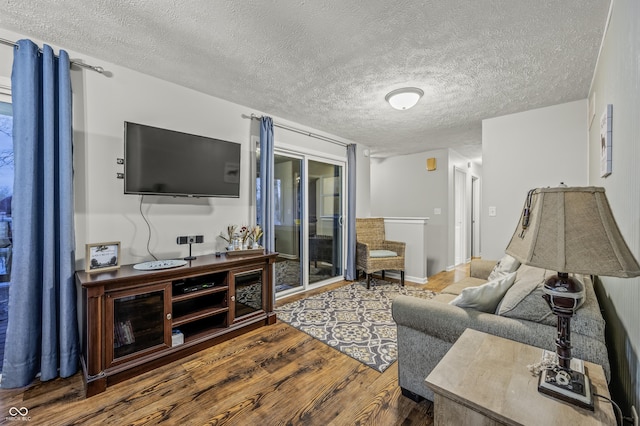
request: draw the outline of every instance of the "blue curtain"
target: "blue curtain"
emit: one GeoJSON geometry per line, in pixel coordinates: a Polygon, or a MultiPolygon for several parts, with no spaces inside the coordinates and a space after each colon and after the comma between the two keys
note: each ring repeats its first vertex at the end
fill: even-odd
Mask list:
{"type": "Polygon", "coordinates": [[[356,269],[355,265],[356,259],[356,237],[355,233],[356,213],[356,144],[351,144],[347,146],[347,166],[348,170],[347,183],[347,257],[347,263],[345,275],[345,279],[350,281],[356,279],[356,269]]]}
{"type": "Polygon", "coordinates": [[[261,187],[260,202],[261,226],[263,229],[263,246],[270,251],[275,251],[274,203],[274,145],[273,122],[270,117],[263,116],[261,119],[260,136],[260,189],[261,187]]]}
{"type": "Polygon", "coordinates": [[[41,52],[35,44],[28,40],[20,40],[14,51],[14,60],[12,73],[13,125],[15,172],[12,204],[13,239],[12,277],[9,295],[9,311],[2,376],[2,388],[22,387],[30,384],[40,371],[42,381],[73,375],[78,370],[79,348],[75,284],[74,279],[75,250],[72,169],[72,138],[70,65],[68,54],[61,50],[57,58],[50,47],[45,45],[41,52]]]}

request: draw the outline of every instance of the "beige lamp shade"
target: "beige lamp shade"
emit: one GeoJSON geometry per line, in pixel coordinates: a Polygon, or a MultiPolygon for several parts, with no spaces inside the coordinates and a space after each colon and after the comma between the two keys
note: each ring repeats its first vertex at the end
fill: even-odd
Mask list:
{"type": "Polygon", "coordinates": [[[517,228],[505,252],[524,264],[560,272],[587,274],[621,277],[634,277],[640,275],[640,266],[624,240],[615,221],[603,188],[599,187],[558,187],[534,189],[529,193],[517,228]]]}

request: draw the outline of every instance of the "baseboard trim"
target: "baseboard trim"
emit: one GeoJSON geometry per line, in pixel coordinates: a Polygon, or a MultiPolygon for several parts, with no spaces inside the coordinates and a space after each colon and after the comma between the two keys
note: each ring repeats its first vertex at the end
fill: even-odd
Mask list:
{"type": "MultiPolygon", "coordinates": [[[[405,282],[409,282],[418,284],[422,285],[428,283],[428,277],[422,277],[410,276],[405,274],[405,282]]],[[[400,280],[400,274],[395,272],[389,272],[385,271],[385,276],[388,277],[400,280]]]]}

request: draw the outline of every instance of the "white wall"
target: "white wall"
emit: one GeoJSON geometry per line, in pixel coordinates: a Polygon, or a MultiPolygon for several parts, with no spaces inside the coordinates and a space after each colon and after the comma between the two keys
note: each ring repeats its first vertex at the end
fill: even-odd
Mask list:
{"type": "MultiPolygon", "coordinates": [[[[250,224],[254,217],[255,204],[251,184],[254,174],[252,147],[259,134],[258,122],[244,118],[253,112],[260,116],[262,112],[213,97],[81,54],[69,51],[71,58],[80,58],[88,64],[103,66],[108,72],[108,76],[72,67],[75,187],[77,268],[83,269],[84,243],[120,241],[122,245],[122,263],[133,263],[151,259],[146,249],[148,234],[147,228],[140,214],[140,196],[123,194],[123,181],[116,179],[116,173],[123,170],[115,161],[124,156],[123,133],[123,121],[130,121],[242,143],[241,190],[239,199],[210,198],[196,199],[145,196],[142,208],[151,225],[150,249],[159,258],[183,257],[187,254],[188,246],[177,246],[175,240],[178,235],[203,234],[205,243],[192,246],[195,255],[221,250],[224,242],[216,237],[229,223],[250,224]]],[[[304,148],[335,157],[346,158],[345,148],[341,146],[275,127],[275,143],[304,148]]],[[[0,46],[0,77],[10,77],[13,54],[10,47],[0,46]]],[[[334,136],[274,117],[274,121],[338,139],[334,136]]],[[[0,37],[11,41],[26,37],[0,28],[0,37]]],[[[368,181],[362,183],[365,190],[359,191],[359,197],[365,205],[368,197],[368,181]]],[[[33,40],[41,46],[42,40],[33,40]]]]}
{"type": "MultiPolygon", "coordinates": [[[[467,217],[470,221],[471,176],[481,177],[483,168],[452,150],[442,149],[414,154],[384,158],[373,158],[371,164],[371,215],[382,217],[428,217],[427,232],[427,246],[428,260],[427,271],[429,275],[453,268],[454,263],[453,180],[454,166],[463,169],[467,174],[467,217]],[[436,158],[437,167],[435,171],[426,171],[426,160],[431,157],[436,158]]],[[[467,242],[470,242],[470,227],[467,226],[467,242]]],[[[470,248],[466,247],[466,257],[470,256],[470,248]]]]}
{"type": "MultiPolygon", "coordinates": [[[[636,0],[613,0],[610,23],[604,39],[589,98],[595,100],[594,119],[589,132],[589,184],[604,187],[618,225],[636,259],[640,258],[640,75],[640,3],[636,0]],[[599,120],[607,104],[613,104],[612,162],[612,175],[601,179],[599,170],[600,150],[599,120]]],[[[612,395],[621,404],[625,414],[630,413],[630,404],[640,410],[640,278],[624,279],[601,277],[603,284],[600,302],[605,311],[609,352],[614,372],[611,385],[612,395]]]]}
{"type": "Polygon", "coordinates": [[[582,100],[490,119],[483,120],[483,163],[481,231],[482,256],[487,259],[499,259],[504,255],[504,251],[517,225],[528,190],[539,187],[557,186],[561,181],[570,186],[582,186],[587,184],[587,143],[585,134],[587,111],[587,100],[582,100]],[[489,207],[496,207],[496,216],[489,217],[489,207]]]}
{"type": "Polygon", "coordinates": [[[369,149],[361,145],[358,145],[356,151],[356,179],[357,183],[356,198],[356,217],[370,217],[371,213],[371,202],[370,198],[371,192],[371,159],[369,149]]]}
{"type": "Polygon", "coordinates": [[[447,233],[449,206],[447,181],[448,177],[448,150],[439,150],[415,154],[383,158],[373,158],[371,162],[371,217],[428,217],[427,232],[428,274],[432,275],[446,269],[447,263],[447,233]],[[435,157],[437,162],[437,169],[430,172],[426,170],[426,158],[435,157]],[[435,208],[440,209],[440,214],[433,213],[435,208]]]}

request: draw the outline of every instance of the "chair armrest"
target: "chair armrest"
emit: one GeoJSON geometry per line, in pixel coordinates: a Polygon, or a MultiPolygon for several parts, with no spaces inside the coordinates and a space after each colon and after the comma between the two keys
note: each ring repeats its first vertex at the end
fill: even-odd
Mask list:
{"type": "Polygon", "coordinates": [[[383,249],[388,250],[390,250],[396,252],[399,257],[404,257],[406,244],[404,242],[400,242],[392,241],[385,240],[384,242],[383,240],[383,249]]]}
{"type": "Polygon", "coordinates": [[[476,278],[487,280],[490,274],[498,261],[492,260],[472,259],[470,266],[470,276],[476,278]]]}
{"type": "Polygon", "coordinates": [[[368,255],[368,254],[371,249],[369,245],[369,244],[357,241],[356,244],[356,251],[359,252],[366,253],[367,257],[368,255]]]}

